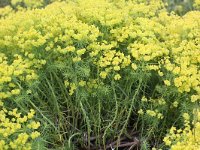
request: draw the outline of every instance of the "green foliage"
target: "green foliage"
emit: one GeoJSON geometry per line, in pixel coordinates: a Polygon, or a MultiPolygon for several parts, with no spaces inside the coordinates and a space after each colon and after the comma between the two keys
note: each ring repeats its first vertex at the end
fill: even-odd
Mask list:
{"type": "Polygon", "coordinates": [[[173,11],[180,15],[182,15],[188,12],[189,11],[193,10],[194,9],[193,7],[194,1],[192,0],[164,0],[166,1],[168,6],[167,5],[167,9],[170,11],[173,11]]]}

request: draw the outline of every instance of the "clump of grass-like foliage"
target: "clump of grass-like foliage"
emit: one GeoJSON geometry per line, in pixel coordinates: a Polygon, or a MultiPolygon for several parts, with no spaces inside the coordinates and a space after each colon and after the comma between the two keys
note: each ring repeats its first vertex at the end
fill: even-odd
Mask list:
{"type": "MultiPolygon", "coordinates": [[[[194,5],[196,11],[191,11],[182,16],[168,12],[162,0],[153,0],[149,1],[139,0],[132,1],[120,0],[113,1],[105,0],[81,0],[62,2],[55,2],[42,8],[45,4],[31,1],[12,1],[12,5],[16,4],[16,9],[6,7],[0,17],[0,102],[4,103],[1,113],[5,114],[5,108],[18,108],[24,115],[30,109],[37,114],[30,118],[37,121],[42,125],[38,125],[35,138],[29,139],[29,146],[33,149],[83,149],[136,148],[145,149],[170,147],[176,149],[184,147],[188,137],[195,136],[193,130],[199,130],[198,123],[198,114],[200,91],[199,85],[200,81],[199,74],[200,52],[200,13],[198,9],[198,0],[194,5]],[[174,127],[185,128],[179,132],[174,127]],[[187,137],[185,132],[191,133],[187,137]],[[178,138],[182,134],[184,139],[178,138]]],[[[13,139],[12,136],[17,136],[19,132],[26,133],[26,128],[20,129],[5,138],[1,132],[4,129],[6,118],[10,121],[10,115],[5,115],[4,119],[0,121],[0,144],[9,149],[13,139]]],[[[196,143],[192,138],[191,143],[196,143]]],[[[23,147],[23,141],[19,145],[23,147]]]]}

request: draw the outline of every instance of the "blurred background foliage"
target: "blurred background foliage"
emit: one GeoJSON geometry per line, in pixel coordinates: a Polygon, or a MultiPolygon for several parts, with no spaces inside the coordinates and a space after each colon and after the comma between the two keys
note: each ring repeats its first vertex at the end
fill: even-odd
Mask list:
{"type": "Polygon", "coordinates": [[[3,7],[10,4],[10,0],[0,0],[0,7],[3,7]]]}
{"type": "MultiPolygon", "coordinates": [[[[173,11],[180,15],[184,15],[187,12],[191,10],[193,10],[193,8],[194,0],[162,0],[167,4],[167,8],[169,12],[173,11]]],[[[7,5],[10,5],[15,8],[17,5],[21,5],[23,7],[41,7],[46,5],[52,2],[53,1],[59,1],[57,0],[0,0],[0,7],[3,7],[7,5]]]]}
{"type": "Polygon", "coordinates": [[[191,10],[193,10],[193,8],[194,0],[163,0],[168,4],[167,8],[169,12],[173,11],[180,15],[182,15],[191,10]]]}

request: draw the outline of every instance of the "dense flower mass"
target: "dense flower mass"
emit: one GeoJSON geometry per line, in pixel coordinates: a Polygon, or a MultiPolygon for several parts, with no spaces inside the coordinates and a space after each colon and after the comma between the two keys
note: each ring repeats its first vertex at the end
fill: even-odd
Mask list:
{"type": "Polygon", "coordinates": [[[6,109],[2,101],[0,101],[0,149],[2,150],[13,149],[18,150],[25,149],[27,150],[32,149],[32,144],[30,139],[36,139],[41,134],[35,129],[38,129],[40,125],[40,123],[33,120],[32,120],[35,114],[35,112],[32,108],[28,113],[27,115],[23,115],[19,112],[17,108],[10,110],[6,109]]]}
{"type": "Polygon", "coordinates": [[[200,1],[199,0],[195,0],[194,3],[194,7],[198,9],[200,9],[200,1]]]}
{"type": "MultiPolygon", "coordinates": [[[[63,137],[71,139],[74,133],[83,130],[89,138],[92,134],[100,138],[96,141],[97,145],[105,144],[106,138],[121,136],[131,126],[140,131],[142,136],[147,137],[147,140],[162,140],[154,138],[154,132],[164,139],[165,144],[175,150],[188,146],[188,149],[195,149],[200,147],[199,142],[193,135],[200,132],[198,114],[191,111],[199,105],[200,97],[200,20],[199,1],[195,0],[194,7],[198,10],[189,12],[183,16],[179,16],[173,13],[168,13],[161,0],[153,0],[149,1],[141,0],[119,0],[115,1],[103,0],[83,0],[55,2],[41,9],[36,9],[44,6],[46,1],[40,0],[12,0],[11,4],[14,9],[9,6],[0,9],[0,117],[0,149],[31,149],[31,142],[41,135],[38,130],[40,122],[34,120],[35,110],[31,109],[24,117],[17,108],[6,109],[12,104],[19,103],[14,99],[25,96],[33,100],[29,103],[37,103],[42,110],[46,104],[55,106],[55,112],[62,110],[64,112],[56,114],[56,118],[51,121],[56,125],[52,127],[64,130],[56,140],[64,141],[63,137]],[[61,127],[59,117],[64,114],[65,126],[61,127]],[[175,124],[179,127],[185,126],[184,130],[171,127],[175,124]],[[170,133],[164,138],[165,134],[170,127],[170,133]],[[103,140],[98,136],[103,132],[103,140]],[[41,83],[34,86],[36,81],[41,83]],[[76,125],[73,129],[71,123],[76,125]],[[25,8],[20,7],[23,3],[25,8]],[[72,119],[74,116],[78,120],[72,119]],[[135,123],[130,123],[133,119],[135,123]],[[193,123],[189,124],[192,119],[193,123]]],[[[50,122],[44,114],[40,111],[41,116],[50,122]]],[[[153,147],[161,145],[150,145],[153,147]]]]}
{"type": "Polygon", "coordinates": [[[196,117],[192,123],[193,128],[192,126],[191,128],[190,121],[190,116],[186,113],[183,114],[184,122],[184,129],[176,129],[176,127],[173,127],[171,128],[169,133],[164,139],[165,144],[171,146],[171,149],[174,150],[184,150],[182,149],[191,150],[195,150],[200,149],[200,145],[199,144],[200,140],[199,136],[200,132],[200,113],[198,109],[197,109],[192,112],[194,112],[196,117]]]}

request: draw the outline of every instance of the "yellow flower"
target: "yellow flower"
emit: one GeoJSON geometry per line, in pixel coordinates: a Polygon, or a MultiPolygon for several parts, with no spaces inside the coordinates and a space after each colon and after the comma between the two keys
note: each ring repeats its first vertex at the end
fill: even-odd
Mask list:
{"type": "Polygon", "coordinates": [[[183,118],[188,121],[190,118],[189,114],[187,113],[183,113],[183,118]]]}
{"type": "Polygon", "coordinates": [[[171,84],[169,80],[164,80],[164,84],[168,86],[172,85],[171,84]]]}
{"type": "Polygon", "coordinates": [[[138,109],[138,114],[143,115],[144,113],[144,112],[141,108],[139,111],[138,109]]]}
{"type": "Polygon", "coordinates": [[[19,95],[20,93],[20,89],[15,89],[11,91],[11,94],[14,95],[19,95]]]}
{"type": "Polygon", "coordinates": [[[28,54],[28,57],[31,59],[33,59],[35,55],[33,54],[28,54]]]}
{"type": "Polygon", "coordinates": [[[74,94],[74,90],[75,91],[77,87],[75,83],[71,83],[70,86],[69,94],[70,96],[74,94]]]}
{"type": "Polygon", "coordinates": [[[33,132],[32,132],[30,136],[31,136],[32,139],[34,139],[40,136],[40,133],[37,131],[33,132]]]}
{"type": "Polygon", "coordinates": [[[27,94],[31,94],[32,92],[30,89],[26,91],[27,94]]]}
{"type": "Polygon", "coordinates": [[[104,79],[106,78],[107,74],[107,72],[103,71],[100,73],[100,77],[104,79]]]}
{"type": "Polygon", "coordinates": [[[0,106],[3,106],[3,103],[0,99],[0,106]]]}
{"type": "Polygon", "coordinates": [[[68,82],[70,81],[66,80],[64,82],[65,87],[68,87],[70,83],[68,82]]]}
{"type": "Polygon", "coordinates": [[[163,140],[165,144],[165,145],[170,146],[171,145],[171,141],[170,141],[169,137],[165,137],[163,140]]]}
{"type": "Polygon", "coordinates": [[[120,70],[120,66],[114,66],[114,68],[112,68],[116,71],[119,71],[120,70]]]}
{"type": "Polygon", "coordinates": [[[164,117],[162,113],[158,113],[157,116],[158,119],[163,119],[164,117]]]}
{"type": "Polygon", "coordinates": [[[147,102],[147,98],[144,96],[143,95],[141,101],[143,102],[147,102]]]}
{"type": "Polygon", "coordinates": [[[174,103],[173,101],[173,106],[176,107],[178,107],[178,103],[179,104],[176,100],[174,103]]]}
{"type": "Polygon", "coordinates": [[[133,70],[137,70],[137,65],[134,63],[132,63],[131,66],[133,70]]]}
{"type": "Polygon", "coordinates": [[[147,110],[146,113],[150,116],[155,117],[156,116],[156,112],[151,110],[147,110]]]}
{"type": "Polygon", "coordinates": [[[116,74],[114,77],[115,80],[120,80],[121,78],[120,74],[116,74]]]}
{"type": "Polygon", "coordinates": [[[81,61],[81,57],[74,57],[73,60],[73,62],[77,62],[81,61]]]}
{"type": "Polygon", "coordinates": [[[197,102],[195,101],[199,100],[199,95],[192,95],[191,98],[191,102],[197,102]]]}
{"type": "Polygon", "coordinates": [[[176,127],[174,127],[172,126],[170,130],[170,134],[174,134],[175,130],[176,132],[176,127]]]}
{"type": "Polygon", "coordinates": [[[79,49],[81,50],[77,50],[77,55],[79,56],[83,55],[86,51],[86,49],[79,49]]]}
{"type": "Polygon", "coordinates": [[[40,122],[37,122],[33,121],[27,125],[28,128],[33,129],[38,129],[40,126],[40,122]]]}
{"type": "Polygon", "coordinates": [[[29,120],[30,119],[33,118],[33,117],[35,113],[36,112],[32,109],[31,109],[27,116],[29,120]]]}
{"type": "Polygon", "coordinates": [[[164,75],[162,71],[161,73],[160,69],[158,72],[159,76],[163,77],[162,76],[164,75]]]}
{"type": "Polygon", "coordinates": [[[79,85],[83,87],[84,86],[86,85],[86,81],[81,80],[79,83],[79,85]]]}

